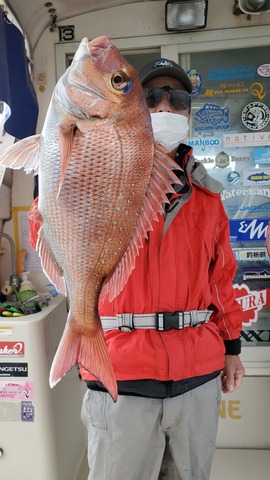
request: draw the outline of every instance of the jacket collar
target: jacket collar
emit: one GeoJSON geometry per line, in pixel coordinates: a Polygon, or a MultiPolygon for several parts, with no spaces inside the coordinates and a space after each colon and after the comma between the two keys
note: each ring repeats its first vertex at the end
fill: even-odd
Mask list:
{"type": "Polygon", "coordinates": [[[190,187],[191,183],[196,185],[209,191],[213,193],[221,193],[224,187],[221,183],[209,175],[206,169],[202,163],[196,161],[192,154],[192,148],[184,144],[180,144],[177,151],[177,155],[175,160],[177,164],[183,168],[184,172],[184,183],[183,180],[183,172],[180,172],[179,177],[184,185],[182,188],[180,185],[180,190],[176,193],[187,193],[190,187]]]}

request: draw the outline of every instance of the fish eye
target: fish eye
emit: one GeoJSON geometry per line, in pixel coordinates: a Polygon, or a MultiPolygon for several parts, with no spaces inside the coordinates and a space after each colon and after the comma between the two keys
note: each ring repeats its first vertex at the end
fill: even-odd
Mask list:
{"type": "Polygon", "coordinates": [[[112,76],[111,83],[114,89],[120,91],[121,89],[124,93],[128,93],[130,90],[132,83],[132,82],[125,72],[119,71],[112,76]]]}

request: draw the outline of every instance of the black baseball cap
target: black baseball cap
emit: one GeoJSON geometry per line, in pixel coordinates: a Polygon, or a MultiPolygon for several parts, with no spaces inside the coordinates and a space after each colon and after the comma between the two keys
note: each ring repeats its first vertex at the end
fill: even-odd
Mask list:
{"type": "Polygon", "coordinates": [[[150,80],[157,77],[164,76],[169,76],[178,79],[183,84],[186,89],[188,93],[192,94],[193,87],[190,79],[186,73],[183,68],[173,61],[165,58],[163,58],[147,63],[139,72],[139,76],[141,80],[142,85],[143,85],[150,80]]]}

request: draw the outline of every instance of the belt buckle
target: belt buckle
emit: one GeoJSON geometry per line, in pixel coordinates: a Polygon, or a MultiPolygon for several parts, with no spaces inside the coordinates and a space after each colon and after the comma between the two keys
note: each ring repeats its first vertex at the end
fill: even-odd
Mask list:
{"type": "Polygon", "coordinates": [[[117,325],[118,330],[119,330],[122,332],[132,332],[134,329],[133,314],[131,313],[125,313],[123,314],[118,314],[116,315],[117,325]]]}
{"type": "Polygon", "coordinates": [[[156,313],[156,330],[159,331],[168,331],[174,329],[178,330],[184,328],[184,312],[182,311],[178,311],[176,312],[162,312],[156,313]],[[180,327],[179,322],[180,318],[180,314],[182,314],[182,324],[180,327]],[[162,318],[162,325],[160,325],[160,322],[162,318]]]}

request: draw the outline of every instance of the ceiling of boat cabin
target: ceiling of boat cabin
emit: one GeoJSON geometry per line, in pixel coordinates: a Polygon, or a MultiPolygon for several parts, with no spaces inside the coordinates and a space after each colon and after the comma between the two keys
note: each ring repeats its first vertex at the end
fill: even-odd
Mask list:
{"type": "Polygon", "coordinates": [[[56,16],[58,22],[86,13],[104,9],[111,7],[125,5],[133,3],[137,3],[150,0],[65,0],[52,0],[50,3],[45,0],[6,0],[6,4],[13,14],[16,19],[20,24],[29,39],[31,47],[34,48],[40,37],[47,27],[51,25],[53,20],[53,17],[56,16]]]}

